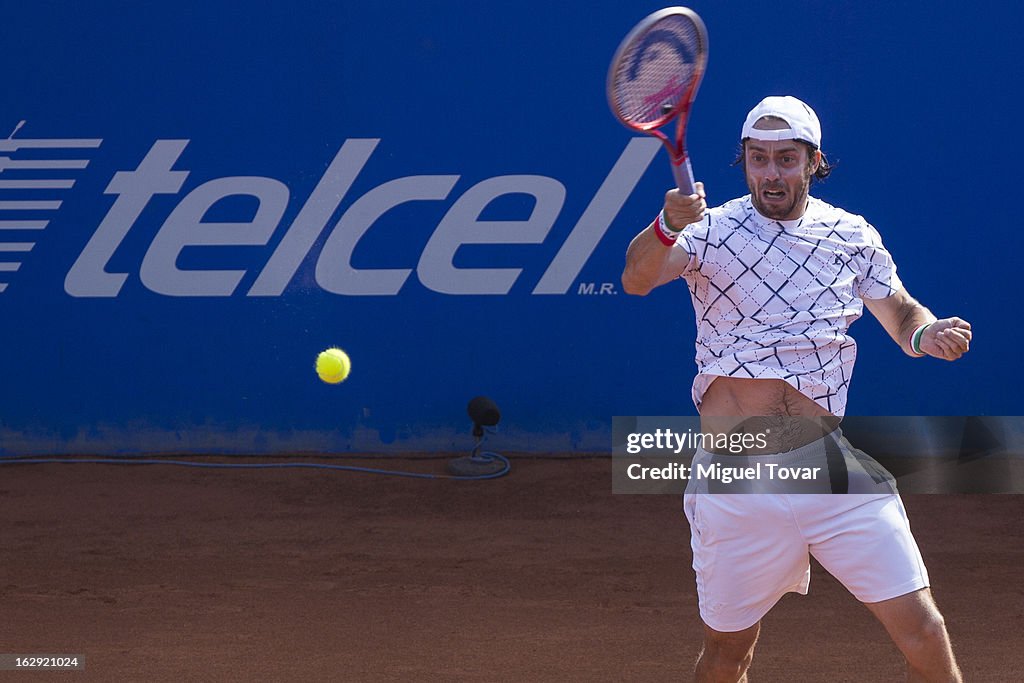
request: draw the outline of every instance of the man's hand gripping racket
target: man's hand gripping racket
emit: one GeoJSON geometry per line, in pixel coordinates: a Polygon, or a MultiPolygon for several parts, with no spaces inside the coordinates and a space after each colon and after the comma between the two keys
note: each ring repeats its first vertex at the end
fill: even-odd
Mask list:
{"type": "Polygon", "coordinates": [[[607,95],[613,113],[627,128],[655,136],[661,140],[668,150],[677,187],[685,196],[697,193],[685,144],[685,131],[690,109],[703,76],[707,60],[708,42],[706,28],[698,15],[686,7],[670,7],[651,14],[634,27],[619,46],[612,60],[607,79],[607,95]],[[674,142],[658,129],[674,120],[678,119],[674,142]]]}

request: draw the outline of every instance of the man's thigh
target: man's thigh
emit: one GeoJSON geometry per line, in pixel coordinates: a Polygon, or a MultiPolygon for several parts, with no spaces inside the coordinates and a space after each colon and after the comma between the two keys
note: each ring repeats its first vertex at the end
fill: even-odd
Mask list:
{"type": "Polygon", "coordinates": [[[941,616],[932,596],[929,588],[924,588],[893,598],[877,602],[863,603],[876,616],[894,638],[907,634],[917,634],[925,625],[941,620],[941,616]]]}

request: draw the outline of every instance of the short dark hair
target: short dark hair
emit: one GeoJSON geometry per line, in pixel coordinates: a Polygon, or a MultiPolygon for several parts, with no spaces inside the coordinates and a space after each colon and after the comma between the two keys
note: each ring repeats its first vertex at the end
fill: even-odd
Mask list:
{"type": "MultiPolygon", "coordinates": [[[[811,183],[818,181],[823,181],[831,175],[834,165],[828,161],[824,152],[822,152],[820,162],[818,167],[811,177],[811,183]]],[[[745,141],[742,141],[739,146],[736,157],[731,165],[735,166],[741,166],[745,172],[745,141]]],[[[813,153],[818,150],[815,146],[801,140],[797,140],[807,147],[809,162],[813,157],[813,153]]]]}

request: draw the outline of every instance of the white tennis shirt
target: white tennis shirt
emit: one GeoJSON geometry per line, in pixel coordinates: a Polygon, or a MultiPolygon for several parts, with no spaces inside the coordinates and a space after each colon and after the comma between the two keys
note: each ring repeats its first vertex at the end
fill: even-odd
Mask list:
{"type": "Polygon", "coordinates": [[[804,217],[795,221],[774,221],[758,214],[748,195],[707,211],[702,222],[686,226],[673,248],[685,248],[690,260],[681,276],[689,285],[697,323],[696,354],[697,372],[691,394],[698,409],[705,392],[716,376],[782,379],[832,413],[843,416],[856,355],[856,342],[847,334],[848,326],[863,314],[863,299],[885,299],[902,288],[894,263],[876,230],[862,218],[810,197],[804,217]]]}

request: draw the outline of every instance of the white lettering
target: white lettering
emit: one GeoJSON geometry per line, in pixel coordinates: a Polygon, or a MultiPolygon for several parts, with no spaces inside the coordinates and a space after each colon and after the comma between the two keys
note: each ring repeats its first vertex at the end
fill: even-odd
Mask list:
{"type": "Polygon", "coordinates": [[[782,480],[796,479],[809,480],[816,480],[818,475],[822,468],[818,467],[789,467],[776,464],[765,464],[769,470],[770,478],[782,480]]]}
{"type": "Polygon", "coordinates": [[[444,294],[507,294],[522,271],[522,268],[457,268],[454,264],[455,253],[464,244],[540,244],[547,235],[564,203],[565,189],[558,181],[544,176],[530,175],[509,175],[484,180],[468,190],[448,211],[424,248],[417,269],[420,282],[430,289],[444,294]],[[529,218],[524,221],[480,221],[479,215],[491,202],[502,195],[520,193],[530,194],[537,200],[529,218]]]}
{"type": "Polygon", "coordinates": [[[380,139],[353,139],[346,140],[251,288],[247,296],[278,296],[282,294],[357,176],[362,170],[380,139]]]}
{"type": "Polygon", "coordinates": [[[116,173],[103,193],[119,195],[67,274],[65,281],[65,292],[74,297],[116,297],[127,278],[127,273],[110,273],[105,270],[106,265],[152,197],[157,194],[178,194],[190,172],[170,170],[188,144],[189,140],[157,140],[135,171],[121,171],[116,173]]]}
{"type": "Polygon", "coordinates": [[[697,463],[697,479],[713,479],[717,477],[717,466],[714,462],[706,465],[697,463]]]}
{"type": "Polygon", "coordinates": [[[359,241],[369,229],[385,212],[405,202],[419,200],[444,200],[460,176],[446,176],[413,176],[390,181],[370,191],[354,203],[345,213],[328,238],[319,257],[316,268],[316,281],[324,290],[343,295],[397,295],[412,269],[356,269],[351,264],[352,254],[359,241]]]}
{"type": "Polygon", "coordinates": [[[609,173],[533,291],[533,294],[566,294],[615,218],[661,147],[659,140],[649,138],[633,138],[609,173]]]}
{"type": "Polygon", "coordinates": [[[180,270],[176,262],[183,249],[190,246],[266,246],[288,206],[289,189],[279,181],[262,177],[227,177],[210,181],[196,188],[185,197],[168,217],[152,242],[141,265],[140,276],[144,285],[152,291],[169,296],[230,296],[245,274],[245,270],[180,270]],[[252,222],[215,223],[202,220],[209,209],[224,198],[238,195],[254,196],[260,201],[252,222]]]}
{"type": "MultiPolygon", "coordinates": [[[[508,175],[480,181],[454,202],[428,239],[415,267],[419,280],[427,289],[446,294],[508,294],[523,272],[521,267],[459,267],[455,262],[462,245],[539,245],[547,239],[565,203],[566,190],[558,180],[542,175],[508,175]],[[521,220],[481,220],[486,208],[499,197],[510,194],[530,195],[536,202],[529,216],[521,220]]],[[[168,216],[145,253],[138,273],[145,287],[167,296],[230,296],[236,291],[247,270],[182,270],[177,263],[186,247],[217,246],[268,246],[288,206],[288,186],[271,178],[240,176],[211,180],[191,191],[168,216]],[[236,194],[257,197],[260,206],[252,220],[220,223],[203,221],[207,210],[219,200],[236,194]]],[[[75,297],[117,297],[130,273],[106,271],[108,264],[155,194],[179,194],[191,171],[171,170],[190,141],[186,140],[157,140],[134,171],[117,171],[104,192],[118,196],[65,277],[65,291],[75,297]]],[[[412,268],[354,268],[351,257],[362,238],[387,210],[409,201],[439,201],[447,199],[459,175],[423,175],[394,179],[369,191],[345,211],[326,240],[314,269],[317,283],[326,290],[341,295],[396,295],[407,281],[412,268]]],[[[285,291],[377,146],[379,139],[346,140],[248,290],[247,296],[279,296],[285,291]]],[[[658,151],[658,141],[634,139],[627,146],[536,285],[533,294],[566,294],[658,151]]],[[[615,287],[603,283],[598,291],[592,283],[579,291],[612,295],[615,287]]]]}

